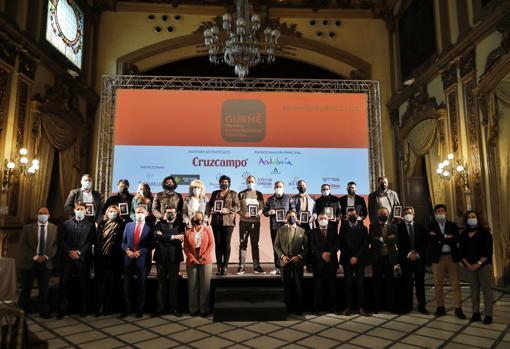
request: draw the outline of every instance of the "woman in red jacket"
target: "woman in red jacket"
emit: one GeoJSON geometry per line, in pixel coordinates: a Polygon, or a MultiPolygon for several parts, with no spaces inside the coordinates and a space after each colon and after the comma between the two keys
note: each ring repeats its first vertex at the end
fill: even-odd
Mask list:
{"type": "Polygon", "coordinates": [[[197,211],[193,216],[191,222],[193,226],[186,231],[184,241],[184,250],[186,257],[186,265],[188,285],[188,291],[189,311],[191,315],[196,315],[200,312],[201,317],[206,317],[210,309],[210,284],[212,269],[212,253],[214,249],[214,236],[211,227],[204,225],[204,213],[197,211]]]}

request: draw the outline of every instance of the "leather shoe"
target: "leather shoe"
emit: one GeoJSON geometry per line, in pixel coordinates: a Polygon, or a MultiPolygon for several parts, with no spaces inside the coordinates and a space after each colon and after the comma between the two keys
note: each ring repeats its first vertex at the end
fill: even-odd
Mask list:
{"type": "Polygon", "coordinates": [[[140,312],[141,313],[136,313],[136,318],[142,318],[143,316],[144,315],[140,312]]]}
{"type": "Polygon", "coordinates": [[[58,319],[59,320],[63,318],[64,314],[60,312],[58,314],[57,312],[56,319],[58,319]]]}
{"type": "Polygon", "coordinates": [[[436,310],[434,315],[437,317],[443,316],[446,315],[445,307],[443,306],[438,306],[436,310]]]}
{"type": "Polygon", "coordinates": [[[125,318],[129,316],[129,312],[125,311],[121,313],[121,318],[125,318]]]}
{"type": "Polygon", "coordinates": [[[482,323],[486,325],[487,325],[492,323],[492,316],[485,316],[485,317],[482,323]]]}
{"type": "Polygon", "coordinates": [[[41,313],[40,316],[42,319],[49,319],[51,318],[51,314],[49,313],[41,313]]]}
{"type": "Polygon", "coordinates": [[[461,308],[456,308],[454,312],[456,317],[460,319],[466,319],[466,317],[461,308]]]}
{"type": "Polygon", "coordinates": [[[352,312],[350,308],[346,308],[342,313],[343,316],[347,316],[351,315],[352,312]]]}
{"type": "Polygon", "coordinates": [[[418,312],[425,315],[429,315],[430,314],[428,310],[424,307],[418,307],[418,312]]]}
{"type": "Polygon", "coordinates": [[[470,322],[474,322],[481,321],[481,314],[479,313],[473,313],[471,319],[470,317],[470,322]]]}
{"type": "Polygon", "coordinates": [[[359,314],[362,316],[366,317],[370,317],[371,315],[362,308],[359,310],[359,314]]]}
{"type": "Polygon", "coordinates": [[[173,313],[174,316],[178,317],[182,317],[182,315],[178,310],[174,310],[173,313]]]}

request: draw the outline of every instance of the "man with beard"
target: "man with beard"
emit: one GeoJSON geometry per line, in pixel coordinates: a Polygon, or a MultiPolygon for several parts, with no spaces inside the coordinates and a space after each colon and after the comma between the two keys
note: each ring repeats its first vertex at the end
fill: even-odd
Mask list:
{"type": "Polygon", "coordinates": [[[120,179],[117,184],[118,186],[118,192],[109,197],[106,201],[104,205],[103,214],[106,214],[106,209],[113,205],[117,205],[120,209],[125,203],[127,206],[127,211],[124,212],[121,208],[120,218],[126,223],[132,221],[128,213],[131,212],[131,207],[132,201],[134,196],[129,193],[129,187],[130,185],[128,179],[120,179]]]}
{"type": "Polygon", "coordinates": [[[384,207],[388,210],[390,221],[394,214],[393,207],[401,205],[399,199],[398,195],[395,191],[388,189],[388,178],[385,176],[383,176],[378,178],[379,189],[369,194],[368,203],[368,211],[369,215],[370,223],[373,224],[378,222],[378,208],[384,207]]]}
{"type": "Polygon", "coordinates": [[[183,204],[183,199],[181,195],[175,191],[177,184],[173,176],[168,176],[163,179],[162,184],[163,192],[157,193],[153,200],[152,207],[152,214],[156,217],[158,221],[164,219],[167,206],[168,207],[175,207],[177,210],[177,216],[180,217],[182,212],[183,204]]]}
{"type": "Polygon", "coordinates": [[[348,194],[341,197],[340,200],[342,218],[346,220],[348,219],[347,214],[347,207],[353,207],[356,209],[358,220],[363,221],[366,217],[368,213],[366,204],[364,198],[358,195],[356,195],[356,191],[357,187],[356,183],[351,181],[347,185],[347,192],[348,194]]]}

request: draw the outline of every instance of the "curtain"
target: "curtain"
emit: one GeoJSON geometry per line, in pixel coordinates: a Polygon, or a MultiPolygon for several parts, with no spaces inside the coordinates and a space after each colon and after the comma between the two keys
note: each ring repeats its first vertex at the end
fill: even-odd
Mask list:
{"type": "Polygon", "coordinates": [[[407,136],[407,140],[411,149],[416,155],[421,156],[425,155],[433,145],[436,139],[437,121],[436,119],[428,119],[421,122],[414,127],[407,136]]]}
{"type": "Polygon", "coordinates": [[[41,113],[40,118],[41,125],[45,136],[52,146],[57,150],[65,150],[72,146],[78,136],[76,131],[79,127],[79,125],[74,125],[69,119],[59,115],[51,113],[41,113]]]}
{"type": "Polygon", "coordinates": [[[76,188],[79,182],[78,174],[80,170],[80,142],[76,141],[70,148],[60,151],[59,156],[59,178],[60,188],[64,204],[69,193],[72,189],[76,188]]]}
{"type": "Polygon", "coordinates": [[[436,172],[437,166],[440,161],[442,161],[441,156],[440,148],[438,139],[436,138],[428,153],[425,156],[425,162],[426,166],[427,178],[429,190],[432,206],[441,203],[445,203],[446,198],[445,195],[444,181],[440,179],[436,172]]]}

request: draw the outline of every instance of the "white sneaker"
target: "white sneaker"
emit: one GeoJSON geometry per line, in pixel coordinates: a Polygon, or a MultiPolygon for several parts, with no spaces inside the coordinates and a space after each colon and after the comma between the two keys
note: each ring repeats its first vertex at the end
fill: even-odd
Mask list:
{"type": "Polygon", "coordinates": [[[278,271],[279,270],[275,269],[271,271],[270,274],[271,275],[278,275],[278,271]]]}

